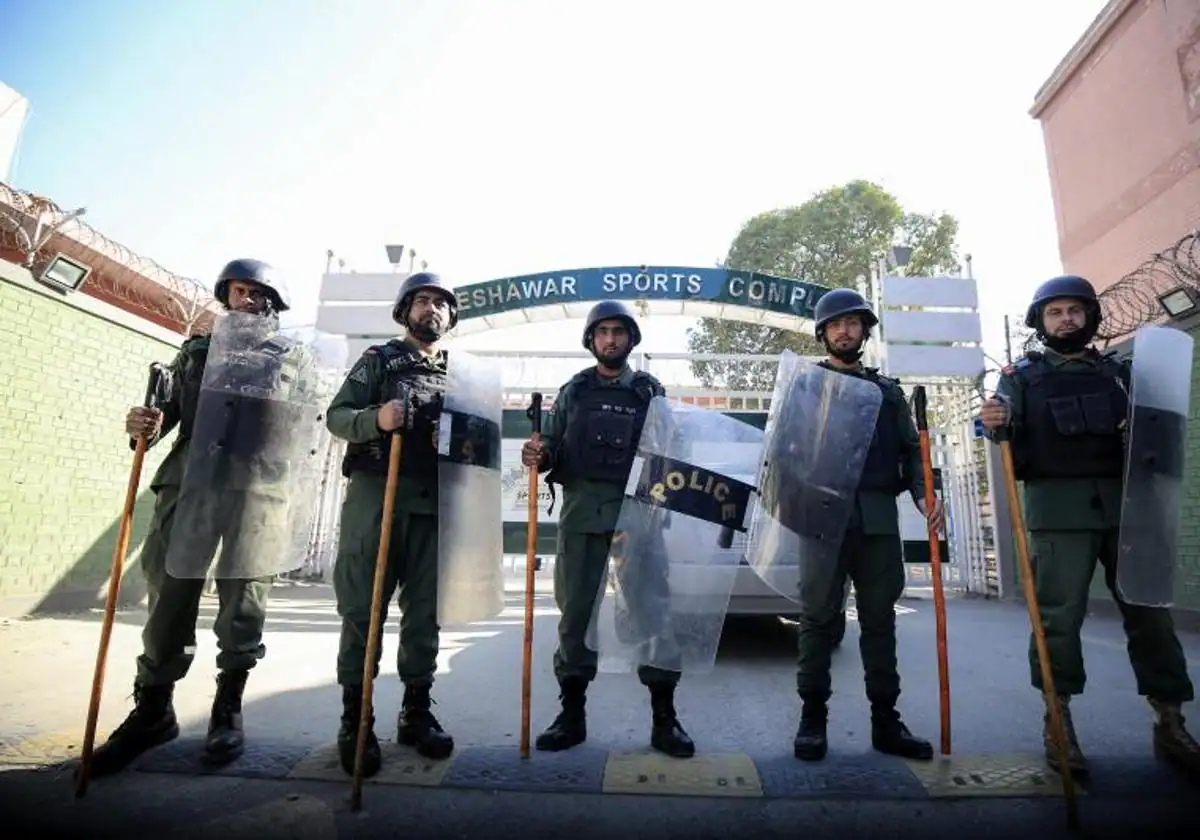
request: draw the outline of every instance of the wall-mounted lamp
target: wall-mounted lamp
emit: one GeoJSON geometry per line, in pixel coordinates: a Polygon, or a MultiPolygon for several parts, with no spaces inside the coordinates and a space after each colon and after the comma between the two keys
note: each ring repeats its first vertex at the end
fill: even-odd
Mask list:
{"type": "Polygon", "coordinates": [[[1180,286],[1158,296],[1159,304],[1169,317],[1178,318],[1195,313],[1200,307],[1200,294],[1189,286],[1180,286]]]}
{"type": "Polygon", "coordinates": [[[64,291],[78,291],[92,270],[85,264],[69,258],[59,253],[49,262],[38,278],[43,283],[64,291]]]}
{"type": "Polygon", "coordinates": [[[906,246],[892,246],[886,256],[886,261],[889,268],[905,268],[910,261],[913,248],[906,246]]]}

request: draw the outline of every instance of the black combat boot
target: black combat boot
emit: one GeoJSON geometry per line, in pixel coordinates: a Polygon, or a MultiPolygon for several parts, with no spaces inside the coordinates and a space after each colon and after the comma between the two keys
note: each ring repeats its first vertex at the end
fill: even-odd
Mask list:
{"type": "Polygon", "coordinates": [[[562,710],[549,727],[537,737],[535,744],[537,751],[560,751],[569,749],[586,741],[587,735],[585,708],[587,681],[576,678],[566,678],[560,682],[560,698],[562,710]]]}
{"type": "Polygon", "coordinates": [[[93,778],[113,774],[121,771],[147,750],[171,741],[178,737],[180,731],[173,705],[173,685],[156,686],[134,686],[135,707],[118,728],[109,736],[108,740],[94,751],[88,775],[93,778]]]}
{"type": "MultiPolygon", "coordinates": [[[[1080,747],[1070,711],[1070,695],[1058,695],[1057,700],[1062,720],[1066,742],[1067,764],[1073,776],[1081,778],[1089,774],[1089,764],[1080,747]]],[[[1058,750],[1052,728],[1049,710],[1044,713],[1043,737],[1044,753],[1048,764],[1055,772],[1062,773],[1058,750]]]]}
{"type": "MultiPolygon", "coordinates": [[[[363,687],[359,685],[345,685],[343,689],[343,711],[337,738],[339,761],[342,768],[348,775],[353,775],[356,747],[363,700],[363,687]]],[[[375,775],[381,769],[382,761],[380,744],[373,730],[374,716],[366,723],[367,731],[363,754],[363,777],[367,778],[375,775]]]]}
{"type": "Polygon", "coordinates": [[[675,684],[655,684],[650,687],[652,716],[651,745],[653,749],[675,758],[691,758],[695,752],[695,745],[679,722],[674,704],[675,684]]]}
{"type": "Polygon", "coordinates": [[[1200,746],[1185,727],[1185,719],[1182,714],[1180,704],[1150,699],[1149,703],[1156,712],[1156,719],[1153,729],[1153,748],[1155,756],[1175,765],[1185,776],[1195,781],[1200,781],[1200,746]]]}
{"type": "Polygon", "coordinates": [[[406,685],[398,722],[397,741],[402,745],[414,747],[419,755],[432,760],[440,760],[448,758],[454,750],[454,739],[445,732],[431,711],[430,685],[406,685]]]}
{"type": "Polygon", "coordinates": [[[217,689],[212,706],[205,748],[205,758],[208,763],[223,764],[233,761],[242,754],[244,747],[242,700],[248,674],[247,670],[221,671],[217,678],[217,689]]]}
{"type": "Polygon", "coordinates": [[[795,758],[805,761],[820,761],[826,756],[828,747],[827,734],[827,722],[828,712],[826,703],[817,701],[803,701],[800,723],[793,744],[795,758]]]}
{"type": "Polygon", "coordinates": [[[893,704],[880,704],[872,703],[871,715],[872,744],[875,749],[883,753],[909,759],[922,760],[931,760],[933,756],[933,747],[931,743],[913,735],[903,723],[893,704]]]}

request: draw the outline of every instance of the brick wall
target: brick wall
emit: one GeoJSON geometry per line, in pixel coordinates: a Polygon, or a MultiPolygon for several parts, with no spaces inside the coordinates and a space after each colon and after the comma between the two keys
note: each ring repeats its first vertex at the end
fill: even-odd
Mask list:
{"type": "Polygon", "coordinates": [[[1102,290],[1200,224],[1200,67],[1191,56],[1200,54],[1200,0],[1164,3],[1159,0],[1139,0],[1127,9],[1040,115],[1046,147],[1064,269],[1087,276],[1102,290]]]}
{"type": "MultiPolygon", "coordinates": [[[[63,295],[43,287],[17,266],[0,260],[0,480],[0,615],[12,616],[100,606],[103,602],[132,456],[122,429],[127,408],[143,399],[149,363],[171,360],[182,338],[83,294],[63,295]]],[[[146,457],[127,562],[134,564],[148,524],[153,499],[146,485],[167,450],[156,447],[146,457]]],[[[135,571],[124,578],[122,604],[136,603],[145,595],[141,576],[135,571]]]]}

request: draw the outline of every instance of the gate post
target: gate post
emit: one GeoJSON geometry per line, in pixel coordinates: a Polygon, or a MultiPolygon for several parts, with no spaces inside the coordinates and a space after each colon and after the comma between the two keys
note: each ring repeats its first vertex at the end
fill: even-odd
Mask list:
{"type": "Polygon", "coordinates": [[[1020,591],[1016,576],[1015,549],[1007,493],[1005,489],[1005,477],[999,447],[989,444],[985,446],[988,487],[993,535],[992,541],[999,599],[1010,600],[1019,597],[1020,591]]]}

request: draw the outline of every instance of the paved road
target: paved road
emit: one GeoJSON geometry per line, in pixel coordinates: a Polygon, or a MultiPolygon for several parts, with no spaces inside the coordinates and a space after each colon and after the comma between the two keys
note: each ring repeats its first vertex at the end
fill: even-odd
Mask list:
{"type": "MultiPolygon", "coordinates": [[[[662,761],[647,752],[649,713],[645,691],[631,674],[603,674],[589,697],[590,742],[565,754],[518,758],[521,604],[515,591],[505,614],[494,621],[444,631],[435,709],[460,746],[452,760],[434,766],[392,746],[386,771],[367,785],[361,813],[348,810],[349,781],[331,763],[341,695],[332,681],[338,622],[328,587],[283,584],[275,592],[267,659],[252,676],[246,703],[248,754],[220,774],[205,774],[195,762],[212,692],[214,642],[209,631],[215,604],[206,600],[197,666],[178,691],[177,706],[185,732],[180,740],[148,755],[128,774],[95,782],[84,801],[73,800],[67,760],[78,752],[98,627],[96,615],[0,623],[0,836],[114,836],[174,829],[188,836],[329,838],[384,837],[530,838],[564,828],[573,838],[785,836],[1004,837],[1061,830],[1065,819],[1060,784],[1039,760],[1041,699],[1028,685],[1025,614],[1021,606],[957,599],[949,604],[954,736],[952,761],[915,766],[872,753],[854,623],[835,659],[830,758],[817,766],[798,763],[790,754],[799,709],[794,690],[794,637],[789,626],[768,620],[729,621],[715,672],[683,679],[679,695],[680,714],[700,750],[692,762],[662,761]]],[[[1119,623],[1094,616],[1085,627],[1089,690],[1076,707],[1077,727],[1096,770],[1079,800],[1087,836],[1152,835],[1200,828],[1195,792],[1152,759],[1149,747],[1150,711],[1135,692],[1119,623]]],[[[930,602],[910,599],[899,607],[904,714],[912,729],[936,742],[938,722],[933,620],[930,602]]],[[[141,613],[119,615],[106,682],[101,734],[117,724],[128,708],[141,613]]],[[[537,606],[533,711],[535,732],[554,716],[556,687],[549,671],[557,611],[544,590],[537,606]]],[[[376,693],[381,737],[392,737],[401,690],[394,675],[395,618],[385,641],[385,668],[376,693]]],[[[1200,636],[1184,636],[1194,679],[1200,672],[1200,636]]]]}

